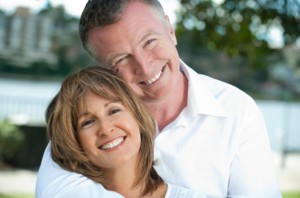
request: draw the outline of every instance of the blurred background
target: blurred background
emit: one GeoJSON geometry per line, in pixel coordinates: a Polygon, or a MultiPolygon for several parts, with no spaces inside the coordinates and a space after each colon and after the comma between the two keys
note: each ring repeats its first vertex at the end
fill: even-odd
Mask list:
{"type": "MultiPolygon", "coordinates": [[[[299,123],[300,113],[300,0],[160,0],[176,31],[178,42],[178,49],[182,59],[197,71],[232,84],[243,90],[253,97],[264,114],[268,130],[281,189],[285,198],[300,198],[300,127],[299,123]]],[[[81,12],[87,0],[0,0],[0,198],[9,197],[34,197],[34,192],[36,176],[47,140],[44,115],[46,107],[52,98],[57,92],[63,79],[68,73],[83,67],[95,65],[95,61],[89,57],[81,45],[78,34],[78,23],[81,12]]]]}

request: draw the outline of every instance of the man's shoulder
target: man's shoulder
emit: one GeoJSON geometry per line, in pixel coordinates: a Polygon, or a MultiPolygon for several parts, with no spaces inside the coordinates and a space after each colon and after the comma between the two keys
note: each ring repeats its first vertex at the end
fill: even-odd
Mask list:
{"type": "Polygon", "coordinates": [[[189,76],[189,92],[194,92],[189,96],[194,96],[196,101],[203,102],[203,97],[212,98],[227,112],[229,111],[233,113],[235,110],[240,111],[239,109],[250,111],[257,109],[256,103],[252,97],[244,91],[237,87],[233,85],[218,79],[211,77],[207,75],[197,73],[197,72],[190,68],[186,68],[189,76]]]}
{"type": "Polygon", "coordinates": [[[190,83],[192,83],[192,86],[198,88],[196,87],[202,86],[215,96],[218,97],[224,96],[222,97],[236,98],[236,97],[245,99],[246,100],[252,100],[252,97],[244,91],[239,88],[236,86],[227,82],[220,80],[210,76],[198,73],[190,68],[189,67],[189,72],[191,79],[190,78],[190,83]]]}

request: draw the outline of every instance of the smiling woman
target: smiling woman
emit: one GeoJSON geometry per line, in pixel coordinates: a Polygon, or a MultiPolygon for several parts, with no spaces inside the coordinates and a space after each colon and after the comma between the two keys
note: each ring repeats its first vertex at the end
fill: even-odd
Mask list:
{"type": "Polygon", "coordinates": [[[174,197],[174,191],[180,197],[202,197],[196,192],[169,184],[165,184],[161,177],[157,174],[153,166],[154,162],[153,139],[156,132],[156,126],[153,118],[141,101],[127,85],[111,71],[100,67],[88,67],[66,78],[62,85],[60,90],[49,105],[46,112],[47,127],[51,143],[51,154],[55,162],[65,169],[72,172],[79,173],[101,184],[108,190],[117,192],[121,195],[112,197],[140,197],[144,196],[151,197],[174,197]]]}
{"type": "Polygon", "coordinates": [[[63,83],[60,91],[50,105],[47,111],[47,117],[48,131],[50,135],[52,155],[53,159],[60,165],[68,170],[80,173],[102,184],[108,189],[118,191],[124,195],[131,196],[135,193],[148,194],[160,189],[164,191],[165,187],[161,179],[156,173],[152,166],[153,156],[153,138],[155,131],[155,124],[150,114],[129,88],[118,78],[109,71],[98,67],[86,69],[67,78],[63,83]],[[117,178],[125,177],[129,180],[125,181],[129,185],[125,192],[120,192],[121,187],[124,187],[123,181],[120,185],[117,178]]]}

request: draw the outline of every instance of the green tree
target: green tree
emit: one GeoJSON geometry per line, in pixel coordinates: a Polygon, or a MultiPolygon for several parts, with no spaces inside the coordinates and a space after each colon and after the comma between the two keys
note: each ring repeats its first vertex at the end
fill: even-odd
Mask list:
{"type": "Polygon", "coordinates": [[[283,34],[284,45],[288,45],[294,43],[299,39],[300,29],[300,2],[297,0],[247,0],[243,1],[237,0],[225,0],[221,3],[214,3],[217,1],[207,0],[180,0],[181,6],[177,14],[178,18],[176,33],[180,41],[180,37],[185,37],[185,45],[189,45],[193,48],[203,46],[212,51],[224,52],[232,57],[242,57],[246,59],[249,64],[254,68],[260,68],[265,66],[265,56],[275,51],[268,44],[268,32],[275,27],[281,29],[283,34]]]}

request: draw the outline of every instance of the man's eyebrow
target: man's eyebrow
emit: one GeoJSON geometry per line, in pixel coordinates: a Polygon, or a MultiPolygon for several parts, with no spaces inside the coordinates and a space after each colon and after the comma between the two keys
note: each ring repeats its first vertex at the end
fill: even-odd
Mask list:
{"type": "Polygon", "coordinates": [[[141,43],[148,37],[155,34],[159,34],[155,31],[151,30],[147,32],[139,41],[139,43],[141,43]]]}

